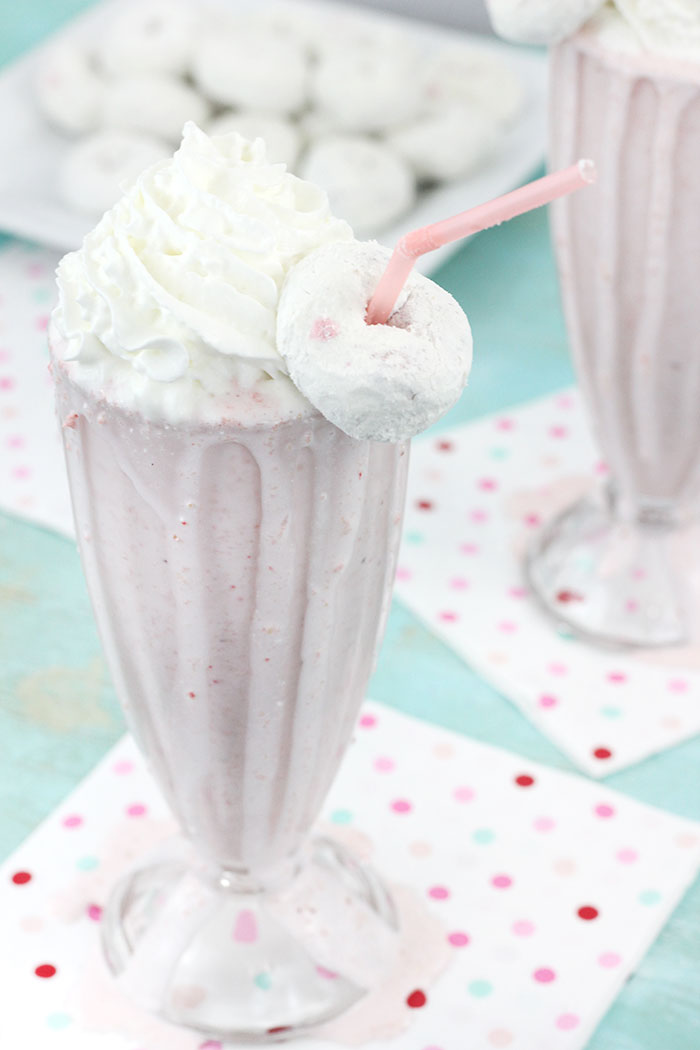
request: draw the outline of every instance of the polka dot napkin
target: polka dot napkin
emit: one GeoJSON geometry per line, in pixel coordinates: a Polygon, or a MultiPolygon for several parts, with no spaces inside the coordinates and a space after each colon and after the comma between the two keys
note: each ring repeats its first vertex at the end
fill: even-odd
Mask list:
{"type": "MultiPolygon", "coordinates": [[[[383,1012],[405,1029],[390,1044],[398,1050],[481,1050],[575,1050],[581,1048],[695,876],[700,862],[700,826],[637,802],[595,783],[533,763],[370,703],[361,714],[353,743],[325,808],[324,823],[367,843],[365,851],[390,882],[408,885],[439,925],[448,962],[439,979],[418,986],[410,973],[383,998],[383,1012]]],[[[220,1044],[165,1025],[135,1010],[121,998],[100,961],[97,935],[107,889],[118,872],[171,829],[164,805],[131,740],[126,737],[0,869],[0,910],[4,918],[0,974],[3,990],[3,1046],[104,1050],[220,1050],[220,1044]]],[[[332,1039],[296,1040],[298,1050],[330,1050],[344,1040],[344,1022],[338,1022],[332,1039]]],[[[366,1030],[366,1046],[386,1045],[366,1030]]],[[[196,989],[198,1003],[207,989],[196,989]]]]}
{"type": "Polygon", "coordinates": [[[56,297],[54,273],[59,257],[57,253],[21,243],[14,243],[0,252],[0,508],[71,535],[73,524],[59,432],[54,413],[52,384],[48,371],[47,325],[56,297]]]}
{"type": "Polygon", "coordinates": [[[637,654],[598,650],[557,629],[540,613],[522,583],[521,556],[537,525],[581,496],[605,470],[593,447],[577,392],[567,391],[512,411],[413,442],[404,532],[395,594],[478,672],[509,698],[582,769],[596,778],[607,775],[700,732],[700,652],[688,649],[637,654]]]}

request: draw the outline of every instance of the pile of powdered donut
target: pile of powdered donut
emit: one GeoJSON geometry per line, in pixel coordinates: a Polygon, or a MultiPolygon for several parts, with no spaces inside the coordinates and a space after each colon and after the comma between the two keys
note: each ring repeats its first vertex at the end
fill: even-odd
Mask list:
{"type": "Polygon", "coordinates": [[[67,206],[96,216],[114,204],[123,186],[153,162],[170,154],[188,119],[213,135],[235,130],[248,138],[264,137],[270,161],[286,163],[289,170],[326,188],[334,214],[347,220],[359,237],[374,235],[412,209],[420,192],[439,183],[467,177],[495,155],[522,107],[522,86],[512,68],[492,51],[459,44],[424,52],[420,35],[329,3],[324,9],[298,4],[262,5],[240,14],[191,0],[126,0],[112,10],[100,36],[87,43],[59,42],[46,50],[35,80],[36,100],[47,121],[70,139],[58,176],[58,188],[67,206]]]}

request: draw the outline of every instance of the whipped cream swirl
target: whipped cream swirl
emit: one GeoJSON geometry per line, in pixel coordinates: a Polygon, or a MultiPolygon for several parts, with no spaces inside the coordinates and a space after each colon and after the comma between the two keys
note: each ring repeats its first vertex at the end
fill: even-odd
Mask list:
{"type": "Polygon", "coordinates": [[[73,363],[70,370],[76,380],[92,388],[101,386],[148,415],[175,419],[208,414],[202,402],[270,378],[279,379],[297,403],[302,400],[285,375],[286,367],[276,347],[276,318],[279,293],[288,270],[322,243],[353,238],[349,225],[332,217],[325,192],[266,161],[263,141],[249,142],[235,133],[211,139],[189,122],[176,155],[147,169],[85,239],[81,250],[65,255],[58,267],[59,300],[52,321],[57,357],[73,363]]]}

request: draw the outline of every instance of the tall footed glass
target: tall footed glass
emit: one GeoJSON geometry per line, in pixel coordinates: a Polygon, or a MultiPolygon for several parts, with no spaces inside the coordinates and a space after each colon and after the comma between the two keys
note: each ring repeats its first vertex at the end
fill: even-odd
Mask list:
{"type": "Polygon", "coordinates": [[[553,50],[551,70],[551,162],[556,167],[584,154],[597,160],[599,184],[589,192],[562,199],[552,207],[553,230],[568,330],[578,378],[601,452],[609,468],[609,480],[597,492],[560,516],[538,538],[529,555],[528,570],[534,591],[550,611],[593,642],[662,647],[687,641],[693,633],[684,532],[697,517],[700,500],[700,166],[700,65],[656,57],[638,48],[626,51],[611,47],[589,26],[553,50]]]}
{"type": "Polygon", "coordinates": [[[374,874],[333,841],[309,835],[350,739],[386,622],[399,538],[408,458],[407,446],[356,441],[315,413],[280,423],[258,402],[253,416],[213,423],[157,424],[74,385],[64,362],[53,361],[81,557],[106,657],[131,729],[182,831],[182,837],[119,881],[104,912],[103,937],[108,963],[130,996],[168,1020],[220,1038],[269,1040],[288,1036],[334,1016],[357,1000],[392,964],[397,948],[396,919],[390,897],[374,874]]]}

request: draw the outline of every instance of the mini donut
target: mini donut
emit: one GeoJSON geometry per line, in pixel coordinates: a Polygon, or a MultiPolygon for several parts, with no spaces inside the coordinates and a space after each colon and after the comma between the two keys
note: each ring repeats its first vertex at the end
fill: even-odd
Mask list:
{"type": "Polygon", "coordinates": [[[439,52],[427,68],[427,89],[432,108],[436,109],[452,104],[466,104],[479,108],[503,125],[511,124],[522,109],[524,98],[523,86],[519,77],[510,64],[490,50],[467,47],[455,47],[439,52]]]}
{"type": "Polygon", "coordinates": [[[452,105],[421,118],[413,124],[389,136],[386,142],[411,166],[418,180],[443,181],[463,177],[475,170],[492,154],[501,136],[492,118],[477,107],[465,105],[452,105]]]}
{"type": "Polygon", "coordinates": [[[357,236],[370,235],[388,226],[413,206],[416,194],[415,177],[405,161],[384,144],[360,136],[338,135],[319,140],[311,146],[301,163],[299,173],[302,178],[324,187],[327,192],[332,212],[349,223],[357,236]]]}
{"type": "Polygon", "coordinates": [[[209,103],[196,91],[180,79],[168,74],[158,73],[143,73],[117,78],[108,85],[105,91],[102,117],[104,127],[155,135],[173,142],[179,142],[185,122],[191,120],[200,125],[208,118],[210,110],[209,103]]]}
{"type": "MultiPolygon", "coordinates": [[[[602,7],[606,0],[559,0],[555,3],[550,0],[486,0],[486,5],[495,31],[505,38],[517,42],[535,44],[553,44],[571,35],[602,7]]],[[[659,9],[664,7],[659,1],[659,9]]]]}
{"type": "Polygon", "coordinates": [[[132,132],[114,131],[103,131],[84,138],[69,150],[59,170],[59,188],[66,203],[71,207],[94,216],[102,213],[112,206],[123,192],[124,184],[132,181],[146,168],[171,154],[171,147],[153,137],[132,132]]]}
{"type": "Polygon", "coordinates": [[[277,345],[293,382],[317,410],[348,435],[359,440],[394,442],[407,440],[440,418],[458,399],[466,383],[471,365],[472,341],[468,320],[454,297],[424,276],[412,272],[387,325],[368,325],[365,320],[366,307],[391,254],[375,242],[350,241],[324,245],[309,254],[288,272],[279,300],[277,319],[277,345]]]}
{"type": "Polygon", "coordinates": [[[207,134],[214,136],[235,132],[247,139],[252,140],[259,137],[265,141],[267,159],[272,163],[284,163],[289,170],[293,170],[299,155],[301,143],[300,129],[287,120],[267,114],[248,111],[234,112],[230,111],[222,113],[210,121],[205,127],[207,134]]]}
{"type": "Polygon", "coordinates": [[[120,5],[106,26],[96,46],[96,57],[102,69],[110,75],[120,75],[135,72],[158,72],[183,74],[188,71],[199,20],[194,5],[173,0],[130,0],[120,5]]]}
{"type": "Polygon", "coordinates": [[[313,74],[311,92],[313,104],[332,118],[338,131],[381,132],[415,119],[424,105],[424,93],[420,66],[412,50],[405,47],[397,51],[376,46],[355,47],[351,45],[345,50],[333,49],[320,60],[313,74]]]}
{"type": "Polygon", "coordinates": [[[289,114],[302,109],[307,97],[308,63],[302,47],[278,36],[249,27],[244,23],[237,29],[222,23],[217,31],[206,32],[196,44],[193,59],[193,77],[203,93],[220,104],[276,114],[289,114]]]}
{"type": "Polygon", "coordinates": [[[85,134],[95,129],[99,123],[104,85],[86,51],[75,43],[60,43],[46,48],[40,60],[34,84],[36,100],[44,116],[60,131],[73,135],[85,134]]]}

